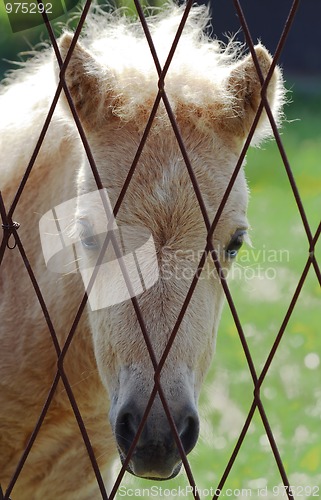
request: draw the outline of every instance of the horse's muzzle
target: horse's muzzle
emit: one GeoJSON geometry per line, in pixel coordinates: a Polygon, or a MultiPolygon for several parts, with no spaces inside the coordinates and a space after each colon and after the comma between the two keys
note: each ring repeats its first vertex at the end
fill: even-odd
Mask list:
{"type": "MultiPolygon", "coordinates": [[[[130,473],[140,477],[156,480],[165,480],[175,477],[181,469],[182,458],[174,431],[170,425],[163,408],[152,411],[143,427],[136,445],[128,461],[126,468],[130,473]]],[[[140,429],[143,413],[134,402],[127,402],[120,410],[117,416],[114,428],[115,435],[122,463],[124,463],[137,433],[140,429]]],[[[171,412],[185,455],[193,449],[197,441],[199,432],[199,421],[196,409],[190,406],[186,406],[178,409],[176,404],[171,412]]]]}

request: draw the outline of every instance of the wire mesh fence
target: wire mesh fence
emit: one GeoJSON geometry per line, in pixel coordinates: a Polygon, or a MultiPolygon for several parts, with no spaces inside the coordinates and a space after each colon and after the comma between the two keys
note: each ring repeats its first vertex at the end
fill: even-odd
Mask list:
{"type": "MultiPolygon", "coordinates": [[[[101,177],[74,100],[66,82],[66,73],[91,5],[91,1],[87,0],[84,5],[70,46],[64,60],[45,10],[42,14],[59,68],[59,81],[45,121],[32,154],[26,163],[17,188],[10,199],[3,200],[0,196],[0,207],[3,235],[0,251],[1,269],[9,264],[3,257],[12,251],[19,255],[33,288],[32,301],[41,308],[46,327],[46,335],[50,336],[52,344],[52,362],[55,367],[49,390],[44,389],[45,397],[36,425],[24,432],[26,444],[24,450],[18,450],[15,469],[2,498],[16,500],[15,488],[37,440],[41,439],[41,429],[58,392],[64,390],[84,444],[83,453],[88,455],[89,462],[97,483],[97,498],[111,499],[116,497],[156,399],[160,399],[187,478],[190,496],[197,499],[202,497],[186,454],[184,444],[166,397],[161,379],[163,370],[176,339],[208,257],[212,259],[236,327],[253,384],[253,396],[250,408],[230,458],[222,470],[221,476],[211,495],[213,499],[220,497],[250,428],[255,412],[259,413],[284,488],[280,496],[295,498],[303,495],[296,488],[292,489],[279,445],[272,428],[261,391],[263,385],[297,303],[308,274],[313,271],[321,284],[321,274],[315,251],[321,229],[321,224],[313,231],[300,196],[267,95],[267,89],[298,11],[299,0],[293,1],[268,73],[264,78],[245,17],[243,13],[241,0],[234,0],[235,11],[239,18],[261,85],[261,99],[248,135],[213,219],[209,216],[199,184],[166,89],[166,79],[191,10],[193,2],[188,0],[164,65],[160,61],[144,11],[139,1],[135,0],[135,6],[158,76],[156,96],[150,107],[143,133],[113,210],[114,221],[122,206],[143,152],[160,106],[164,107],[175,137],[201,213],[206,234],[198,265],[178,313],[164,350],[159,360],[155,354],[141,306],[134,292],[130,290],[131,283],[126,266],[120,266],[146,349],[145,356],[150,359],[154,370],[152,387],[148,402],[117,476],[108,493],[100,467],[100,458],[96,452],[77,401],[73,383],[69,379],[68,371],[69,353],[73,345],[78,342],[77,332],[98,272],[99,264],[95,269],[69,325],[63,345],[57,337],[57,318],[53,318],[47,304],[39,279],[31,264],[23,242],[20,238],[20,220],[15,221],[15,215],[25,191],[32,180],[31,175],[49,129],[60,95],[65,95],[92,173],[96,188],[101,194],[102,206],[107,212],[109,208],[104,192],[104,181],[101,177]],[[216,248],[213,243],[213,238],[242,166],[263,111],[267,114],[273,133],[306,235],[306,261],[300,277],[294,289],[288,309],[278,329],[277,334],[262,369],[257,369],[216,248]]],[[[101,263],[108,246],[112,246],[117,257],[121,256],[119,245],[112,232],[107,230],[97,263],[101,263]]],[[[303,492],[306,497],[319,495],[319,484],[309,491],[303,492]]],[[[10,270],[12,281],[19,280],[20,267],[10,270]]],[[[39,189],[46,189],[45,176],[39,189]]],[[[30,227],[30,238],[36,229],[30,227]]],[[[57,497],[52,491],[52,498],[57,497]]]]}

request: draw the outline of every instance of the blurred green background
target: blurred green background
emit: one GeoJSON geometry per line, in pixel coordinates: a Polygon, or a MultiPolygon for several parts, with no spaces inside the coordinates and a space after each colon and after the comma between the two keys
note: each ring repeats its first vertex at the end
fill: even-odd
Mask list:
{"type": "MultiPolygon", "coordinates": [[[[249,212],[253,247],[244,248],[240,253],[230,277],[230,287],[258,375],[262,369],[282,323],[307,260],[309,244],[284,165],[274,140],[248,153],[246,171],[251,193],[249,212]]],[[[309,498],[309,488],[321,487],[321,372],[320,287],[312,266],[286,328],[284,335],[261,389],[261,397],[290,482],[299,498],[309,498]]],[[[189,457],[196,484],[202,489],[217,487],[242,428],[253,400],[253,385],[247,363],[231,313],[226,304],[220,326],[216,354],[201,395],[200,407],[202,422],[200,442],[189,457]]],[[[321,75],[284,70],[291,103],[285,107],[286,120],[281,131],[282,140],[311,230],[314,235],[320,221],[321,207],[321,75]]],[[[260,415],[256,410],[248,432],[224,488],[239,489],[241,494],[234,493],[234,497],[250,495],[240,490],[250,488],[252,498],[285,498],[284,491],[275,489],[282,482],[260,415]]],[[[36,44],[46,38],[46,28],[42,25],[13,35],[2,0],[0,6],[0,45],[1,49],[0,76],[13,65],[6,60],[16,60],[19,52],[26,53],[36,44]]],[[[175,488],[188,484],[183,472],[178,478],[169,482],[155,484],[126,476],[123,484],[128,487],[143,488],[154,486],[170,489],[167,498],[175,498],[175,488]]],[[[59,32],[61,22],[66,22],[77,9],[54,21],[55,31],[59,32]]],[[[315,254],[320,257],[320,240],[315,254]]],[[[321,496],[321,490],[313,490],[321,496]]]]}

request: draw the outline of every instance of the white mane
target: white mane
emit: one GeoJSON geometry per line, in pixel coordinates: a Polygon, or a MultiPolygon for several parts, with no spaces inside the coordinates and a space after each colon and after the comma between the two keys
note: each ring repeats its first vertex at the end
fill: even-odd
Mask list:
{"type": "MultiPolygon", "coordinates": [[[[126,16],[123,9],[108,14],[95,5],[89,13],[79,39],[80,43],[92,53],[98,64],[95,68],[87,68],[92,73],[99,72],[101,77],[105,74],[107,79],[111,73],[115,76],[116,86],[113,90],[126,99],[126,107],[122,101],[121,109],[113,110],[124,119],[131,119],[135,114],[136,108],[146,102],[150,103],[150,98],[156,96],[158,75],[153,58],[140,22],[126,16]]],[[[225,46],[220,42],[209,37],[205,32],[209,19],[208,7],[195,5],[191,10],[170,66],[165,82],[166,90],[174,103],[178,101],[204,108],[210,103],[216,102],[222,106],[226,105],[229,97],[220,84],[226,73],[226,67],[233,63],[239,53],[239,44],[229,44],[225,46]]],[[[166,61],[185,8],[170,3],[156,15],[146,17],[161,67],[166,61]]],[[[33,73],[38,72],[38,81],[45,78],[47,91],[50,74],[48,58],[53,49],[47,48],[41,52],[35,52],[33,59],[21,64],[21,68],[10,73],[0,87],[0,94],[6,91],[9,85],[23,81],[28,84],[30,92],[36,84],[35,95],[39,96],[39,85],[32,81],[33,73]]],[[[55,88],[49,84],[49,88],[52,92],[55,88]]]]}
{"type": "MultiPolygon", "coordinates": [[[[156,96],[158,76],[155,64],[140,21],[134,22],[124,15],[122,10],[111,14],[102,13],[98,8],[89,14],[81,39],[82,44],[87,47],[104,70],[107,79],[111,73],[115,76],[116,86],[113,90],[118,92],[122,105],[113,111],[123,119],[132,119],[136,110],[146,103],[150,106],[150,100],[156,96]]],[[[225,46],[220,42],[209,37],[205,32],[209,22],[209,14],[207,6],[194,6],[190,12],[165,80],[165,88],[173,106],[179,102],[203,109],[209,104],[217,103],[221,107],[226,107],[229,97],[221,84],[226,75],[226,67],[233,63],[240,51],[237,43],[225,46]]],[[[179,7],[170,3],[156,15],[147,17],[147,22],[161,67],[165,64],[181,20],[185,7],[179,7]]]]}
{"type": "MultiPolygon", "coordinates": [[[[123,8],[108,14],[95,5],[90,10],[79,39],[81,45],[92,54],[93,59],[86,68],[87,72],[98,77],[100,81],[100,93],[111,90],[114,97],[112,104],[113,114],[125,121],[135,119],[139,115],[147,117],[150,111],[158,90],[158,76],[156,67],[140,21],[135,20],[125,15],[123,8]]],[[[242,47],[239,43],[231,41],[226,45],[208,35],[209,12],[207,7],[194,5],[190,11],[176,50],[165,78],[165,89],[174,112],[184,107],[185,118],[194,123],[198,128],[208,133],[216,119],[231,117],[235,111],[233,103],[238,102],[235,94],[226,83],[228,76],[243,54],[242,47]]],[[[26,119],[46,102],[53,97],[56,87],[52,49],[46,48],[9,75],[0,87],[0,95],[6,92],[3,114],[11,116],[15,124],[26,119]],[[20,102],[19,113],[12,112],[22,95],[21,84],[23,84],[23,94],[29,97],[23,104],[23,111],[20,102]]],[[[165,64],[185,8],[169,3],[156,14],[146,18],[161,67],[165,64]]],[[[279,111],[282,107],[284,90],[280,79],[273,104],[275,117],[279,123],[279,111]]],[[[269,135],[269,124],[256,132],[257,142],[269,135]]]]}

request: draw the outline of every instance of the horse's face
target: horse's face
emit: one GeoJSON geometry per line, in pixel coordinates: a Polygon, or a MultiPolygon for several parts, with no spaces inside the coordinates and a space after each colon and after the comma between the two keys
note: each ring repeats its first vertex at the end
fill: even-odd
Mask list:
{"type": "MultiPolygon", "coordinates": [[[[141,477],[165,479],[175,476],[180,469],[181,457],[163,404],[165,399],[185,452],[191,451],[197,440],[199,429],[197,403],[201,384],[210,362],[215,346],[215,338],[223,301],[222,285],[212,258],[207,256],[195,288],[181,319],[181,311],[207,243],[206,225],[188,171],[172,129],[161,112],[144,147],[116,218],[117,232],[124,235],[116,239],[120,248],[126,248],[123,238],[127,236],[130,241],[122,256],[134,253],[145,245],[141,256],[127,261],[127,271],[134,291],[126,301],[122,293],[125,287],[122,272],[114,274],[110,268],[99,267],[94,286],[89,296],[93,311],[89,314],[98,369],[110,396],[110,422],[123,460],[133,441],[152,394],[151,408],[128,466],[129,471],[141,477]],[[155,369],[161,360],[161,370],[159,374],[160,391],[153,394],[155,369]],[[135,292],[135,279],[150,281],[143,291],[135,292]],[[174,327],[178,330],[164,359],[163,356],[174,327]]],[[[191,111],[183,106],[177,108],[177,120],[210,223],[214,218],[237,161],[244,138],[258,104],[260,88],[251,59],[238,63],[243,66],[226,77],[226,88],[234,87],[237,95],[235,114],[231,108],[223,120],[221,109],[218,120],[208,132],[191,119],[191,111]]],[[[110,115],[98,120],[91,113],[99,108],[97,101],[85,103],[97,89],[88,75],[85,79],[81,63],[83,57],[88,64],[88,53],[76,45],[74,58],[76,62],[67,81],[86,131],[99,173],[112,207],[116,204],[141,139],[144,122],[140,114],[125,122],[110,115]]],[[[211,239],[225,275],[246,235],[247,190],[244,175],[241,169],[211,239]]],[[[89,283],[87,268],[91,272],[104,244],[107,229],[106,216],[89,198],[80,196],[76,218],[82,244],[81,255],[84,282],[89,283]],[[97,237],[97,233],[105,233],[104,237],[97,237]]],[[[97,189],[86,159],[80,170],[78,182],[79,194],[91,192],[97,189]]],[[[260,48],[257,52],[266,74],[270,62],[268,54],[260,48]]],[[[199,120],[206,120],[215,113],[214,109],[204,111],[199,120]]],[[[61,44],[62,52],[70,43],[66,36],[61,44]]],[[[109,260],[121,261],[116,251],[109,260]]]]}
{"type": "MultiPolygon", "coordinates": [[[[152,355],[157,363],[161,360],[206,246],[207,231],[188,172],[172,132],[167,128],[153,133],[145,147],[116,219],[119,234],[130,237],[130,249],[140,252],[141,256],[134,265],[128,261],[128,273],[132,276],[138,265],[143,278],[154,278],[145,291],[137,293],[135,299],[144,322],[143,327],[136,315],[135,306],[131,300],[112,301],[127,289],[121,275],[116,278],[111,268],[99,267],[94,288],[89,296],[93,309],[90,316],[97,362],[102,379],[109,392],[111,404],[110,419],[121,453],[125,456],[134,437],[154,386],[154,369],[152,355]],[[146,345],[145,330],[153,352],[151,356],[146,345]],[[148,235],[152,235],[152,245],[145,247],[148,235]]],[[[198,435],[197,402],[201,383],[214,351],[215,337],[222,306],[223,292],[213,260],[208,256],[160,375],[160,383],[186,452],[192,450],[198,435]]],[[[178,470],[180,455],[158,394],[130,464],[131,471],[140,476],[168,478],[178,470]]],[[[89,133],[89,139],[98,168],[112,206],[114,206],[139,143],[140,134],[131,123],[119,129],[111,127],[98,133],[89,133]]],[[[188,152],[211,222],[220,203],[237,158],[218,136],[214,141],[201,140],[193,145],[194,136],[189,139],[182,124],[188,152]]],[[[247,191],[243,173],[241,172],[214,234],[212,240],[225,273],[229,267],[246,233],[247,223],[246,217],[247,191]]],[[[100,218],[106,220],[100,209],[84,197],[80,197],[77,218],[82,241],[81,260],[88,263],[80,267],[89,269],[89,278],[103,244],[105,234],[95,238],[96,233],[103,233],[100,218]]],[[[87,161],[80,172],[79,185],[81,192],[93,191],[95,187],[87,161]]],[[[121,247],[121,237],[116,239],[121,247]]]]}

